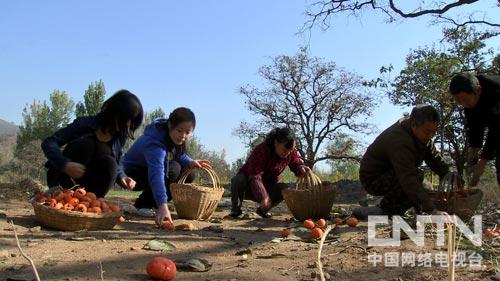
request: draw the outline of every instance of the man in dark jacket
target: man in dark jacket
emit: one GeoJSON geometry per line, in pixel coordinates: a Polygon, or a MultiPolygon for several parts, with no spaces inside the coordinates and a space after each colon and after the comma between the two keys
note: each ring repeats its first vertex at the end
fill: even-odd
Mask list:
{"type": "Polygon", "coordinates": [[[497,178],[498,183],[500,184],[500,75],[477,75],[470,73],[461,73],[453,77],[449,87],[450,93],[455,101],[464,107],[464,112],[466,117],[467,137],[469,141],[468,158],[468,165],[472,167],[469,182],[471,186],[477,185],[479,179],[483,173],[487,163],[495,158],[495,162],[497,178]],[[483,146],[485,131],[486,131],[486,139],[483,146]]]}
{"type": "Polygon", "coordinates": [[[410,207],[415,207],[418,212],[427,212],[437,215],[447,213],[438,211],[433,204],[423,186],[423,173],[418,169],[424,160],[430,169],[443,178],[449,171],[449,167],[444,162],[436,150],[432,138],[438,128],[439,120],[439,114],[436,109],[428,105],[422,105],[413,108],[410,117],[401,119],[381,133],[368,148],[361,161],[359,173],[361,184],[369,194],[384,197],[378,206],[370,207],[363,207],[353,210],[353,214],[360,219],[365,219],[370,215],[403,215],[410,207]]]}

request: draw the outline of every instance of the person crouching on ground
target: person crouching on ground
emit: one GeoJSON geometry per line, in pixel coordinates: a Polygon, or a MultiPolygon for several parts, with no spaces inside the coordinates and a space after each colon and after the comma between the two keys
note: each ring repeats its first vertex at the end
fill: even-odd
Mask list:
{"type": "Polygon", "coordinates": [[[384,196],[378,206],[355,208],[352,213],[359,219],[365,219],[370,215],[402,215],[413,206],[417,212],[427,212],[436,215],[448,215],[436,209],[423,186],[423,173],[419,168],[424,161],[430,169],[442,178],[449,172],[449,167],[442,159],[435,147],[432,138],[437,130],[439,122],[439,112],[433,107],[429,105],[420,105],[413,108],[409,117],[401,119],[381,133],[368,148],[361,161],[359,175],[362,186],[370,194],[376,196],[384,196]]]}
{"type": "Polygon", "coordinates": [[[48,168],[47,175],[47,183],[49,187],[71,188],[77,184],[84,187],[89,192],[93,192],[98,197],[104,197],[115,182],[124,187],[130,189],[135,188],[135,182],[132,178],[127,176],[119,162],[127,138],[133,138],[133,133],[141,125],[143,118],[143,110],[140,100],[133,94],[126,90],[120,90],[104,102],[101,111],[95,116],[79,117],[66,127],[59,130],[43,141],[41,147],[49,161],[44,165],[48,168]],[[61,146],[65,146],[62,151],[61,146]]]}
{"type": "MultiPolygon", "coordinates": [[[[194,113],[188,108],[181,107],[176,109],[169,115],[168,119],[158,119],[154,121],[145,128],[144,134],[135,141],[132,146],[122,159],[125,172],[135,178],[137,182],[135,190],[142,190],[142,192],[133,205],[138,209],[147,209],[158,208],[156,215],[156,222],[159,226],[166,220],[172,222],[171,214],[166,203],[172,199],[170,192],[170,183],[177,181],[181,174],[182,168],[201,168],[209,165],[208,160],[193,160],[186,153],[188,140],[191,136],[196,125],[196,119],[194,113]]],[[[191,182],[192,178],[185,181],[191,182]]]]}
{"type": "Polygon", "coordinates": [[[260,204],[256,212],[263,217],[269,217],[272,215],[268,211],[283,200],[281,190],[287,188],[291,187],[289,184],[279,183],[279,176],[288,165],[295,176],[304,176],[309,169],[304,163],[300,155],[295,146],[296,144],[295,139],[290,129],[286,128],[274,128],[266,137],[265,141],[256,146],[253,150],[243,166],[240,169],[237,175],[232,178],[231,183],[231,192],[232,208],[230,216],[236,218],[242,214],[241,208],[244,199],[249,199],[260,204]]]}

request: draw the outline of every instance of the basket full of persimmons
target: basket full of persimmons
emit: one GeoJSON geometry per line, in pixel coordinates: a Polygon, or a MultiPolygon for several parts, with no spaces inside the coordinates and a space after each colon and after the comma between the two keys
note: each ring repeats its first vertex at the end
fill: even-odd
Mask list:
{"type": "Polygon", "coordinates": [[[32,201],[36,218],[42,226],[55,229],[67,231],[92,230],[106,230],[111,229],[119,222],[123,220],[122,213],[119,206],[109,203],[103,198],[97,198],[95,194],[91,192],[87,192],[84,187],[77,187],[73,189],[61,190],[51,193],[40,193],[36,194],[32,201]]]}

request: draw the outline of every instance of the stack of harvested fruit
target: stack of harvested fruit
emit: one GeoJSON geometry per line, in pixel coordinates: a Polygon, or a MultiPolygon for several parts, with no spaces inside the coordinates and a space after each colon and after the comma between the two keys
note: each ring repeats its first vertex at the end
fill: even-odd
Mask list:
{"type": "Polygon", "coordinates": [[[35,195],[33,204],[37,220],[44,226],[57,229],[73,231],[82,230],[95,230],[112,229],[116,223],[124,221],[120,208],[116,205],[108,203],[104,198],[97,198],[95,194],[87,191],[81,187],[74,190],[59,191],[53,194],[41,193],[35,195]]]}
{"type": "Polygon", "coordinates": [[[116,205],[110,204],[103,198],[97,198],[95,194],[91,192],[86,192],[84,188],[78,188],[75,190],[60,191],[54,194],[47,194],[39,193],[35,195],[35,201],[42,204],[49,206],[50,208],[68,211],[75,211],[85,213],[89,212],[94,213],[120,212],[120,208],[116,205]]]}

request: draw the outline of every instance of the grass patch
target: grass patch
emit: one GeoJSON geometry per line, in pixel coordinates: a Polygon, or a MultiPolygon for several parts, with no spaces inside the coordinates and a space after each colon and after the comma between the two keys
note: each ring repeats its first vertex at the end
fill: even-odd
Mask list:
{"type": "Polygon", "coordinates": [[[139,196],[141,192],[125,190],[121,189],[117,189],[115,190],[110,190],[107,195],[108,196],[115,196],[126,197],[135,198],[139,196]]]}

